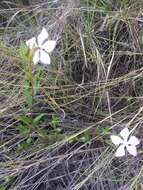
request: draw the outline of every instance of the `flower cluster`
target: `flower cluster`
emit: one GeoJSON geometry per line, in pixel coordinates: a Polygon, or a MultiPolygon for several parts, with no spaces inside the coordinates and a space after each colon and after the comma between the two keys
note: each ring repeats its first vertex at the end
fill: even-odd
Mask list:
{"type": "Polygon", "coordinates": [[[56,45],[56,41],[54,40],[48,40],[49,35],[48,34],[45,28],[43,28],[41,32],[38,36],[36,39],[36,37],[32,37],[32,38],[26,41],[26,45],[33,51],[33,63],[36,64],[40,63],[45,64],[50,64],[50,58],[49,53],[51,53],[54,49],[56,45]]]}

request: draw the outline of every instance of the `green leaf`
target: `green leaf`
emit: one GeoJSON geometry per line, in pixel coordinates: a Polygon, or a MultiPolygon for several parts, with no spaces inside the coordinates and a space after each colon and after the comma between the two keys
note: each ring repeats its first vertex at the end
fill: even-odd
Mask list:
{"type": "Polygon", "coordinates": [[[52,128],[56,128],[59,123],[60,122],[58,117],[57,116],[53,114],[52,117],[51,123],[50,124],[52,128]]]}
{"type": "Polygon", "coordinates": [[[110,130],[108,129],[110,128],[104,128],[103,131],[104,135],[108,135],[110,130]]]}
{"type": "Polygon", "coordinates": [[[27,117],[29,116],[21,115],[16,115],[15,118],[20,121],[29,126],[30,125],[32,124],[32,118],[27,117]]]}
{"type": "Polygon", "coordinates": [[[87,132],[84,132],[82,137],[80,138],[84,144],[85,143],[86,143],[90,140],[89,131],[85,131],[87,132]]]}
{"type": "Polygon", "coordinates": [[[26,141],[26,142],[28,145],[32,144],[32,140],[33,142],[32,138],[28,138],[26,141]]]}
{"type": "Polygon", "coordinates": [[[17,145],[18,150],[24,150],[28,148],[28,144],[25,142],[22,143],[17,145]]]}
{"type": "Polygon", "coordinates": [[[41,70],[39,70],[35,75],[33,78],[33,86],[34,94],[35,96],[38,92],[40,88],[40,82],[39,78],[40,80],[41,70]]]}
{"type": "Polygon", "coordinates": [[[68,141],[69,143],[73,143],[79,140],[77,137],[75,137],[73,138],[68,141]]]}
{"type": "Polygon", "coordinates": [[[55,130],[57,133],[61,133],[63,129],[61,128],[56,128],[55,130]]]}
{"type": "Polygon", "coordinates": [[[99,125],[98,127],[97,125],[96,129],[96,133],[97,135],[101,135],[102,131],[102,130],[99,125]]]}
{"type": "Polygon", "coordinates": [[[27,80],[24,80],[23,87],[23,94],[25,98],[27,104],[28,104],[31,108],[32,104],[33,97],[32,97],[30,88],[29,83],[27,80]]]}
{"type": "Polygon", "coordinates": [[[109,128],[105,127],[107,128],[103,128],[99,126],[96,128],[96,134],[98,135],[102,135],[100,134],[105,135],[109,134],[109,128]]]}
{"type": "Polygon", "coordinates": [[[44,115],[45,114],[41,114],[39,115],[35,118],[33,119],[33,123],[34,125],[38,125],[40,121],[44,115]]]}
{"type": "Polygon", "coordinates": [[[19,57],[23,60],[27,60],[27,56],[26,56],[28,49],[26,45],[27,44],[22,43],[18,50],[19,57]]]}
{"type": "Polygon", "coordinates": [[[18,128],[16,129],[18,129],[20,134],[24,136],[27,136],[29,133],[30,132],[29,128],[25,127],[27,126],[20,125],[16,127],[18,128]]]}

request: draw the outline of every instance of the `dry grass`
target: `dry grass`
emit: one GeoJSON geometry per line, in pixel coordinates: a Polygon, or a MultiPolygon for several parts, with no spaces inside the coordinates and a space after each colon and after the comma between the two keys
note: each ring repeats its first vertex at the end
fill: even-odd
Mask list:
{"type": "Polygon", "coordinates": [[[1,41],[0,48],[0,66],[1,70],[0,83],[0,190],[68,190],[88,190],[125,190],[129,189],[136,190],[143,190],[142,143],[138,149],[139,155],[135,158],[128,155],[123,158],[117,159],[113,156],[115,150],[110,141],[110,134],[113,132],[119,132],[123,127],[127,126],[131,129],[135,129],[134,134],[142,139],[143,135],[142,124],[143,120],[142,115],[143,60],[142,52],[143,44],[143,24],[142,11],[143,5],[142,1],[126,0],[117,1],[113,0],[109,1],[103,0],[86,0],[78,1],[74,0],[62,1],[33,1],[28,5],[23,5],[22,1],[0,2],[0,37],[1,41]],[[56,49],[52,55],[52,64],[49,66],[39,66],[33,67],[33,77],[37,76],[40,69],[40,76],[38,80],[37,92],[33,98],[32,107],[28,106],[23,92],[24,86],[26,60],[20,48],[25,41],[40,31],[43,25],[46,27],[51,38],[57,40],[57,45],[56,49]],[[32,125],[33,120],[42,113],[43,117],[34,129],[32,125]],[[19,129],[22,125],[29,130],[27,135],[20,134],[19,129]],[[22,115],[29,119],[31,123],[26,124],[18,118],[22,115]],[[53,114],[58,120],[54,129],[50,126],[53,120],[53,114]]]}

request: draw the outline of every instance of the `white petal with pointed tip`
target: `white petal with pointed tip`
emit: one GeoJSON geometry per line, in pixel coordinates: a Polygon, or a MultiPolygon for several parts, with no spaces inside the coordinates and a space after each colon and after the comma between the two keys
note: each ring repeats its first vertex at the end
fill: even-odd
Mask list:
{"type": "Polygon", "coordinates": [[[40,60],[39,58],[40,54],[40,50],[38,50],[40,49],[36,50],[33,56],[33,62],[34,64],[38,64],[40,60]]]}
{"type": "Polygon", "coordinates": [[[36,38],[34,37],[32,37],[32,38],[26,41],[26,45],[31,49],[32,49],[37,46],[36,42],[36,38]]]}
{"type": "Polygon", "coordinates": [[[56,45],[56,41],[52,40],[49,40],[42,45],[42,49],[43,49],[47,52],[49,53],[53,51],[56,45]]]}
{"type": "Polygon", "coordinates": [[[48,38],[48,33],[44,27],[41,32],[38,36],[37,39],[39,47],[40,46],[41,46],[44,41],[48,38]]]}
{"type": "Polygon", "coordinates": [[[110,136],[110,137],[112,141],[115,145],[119,145],[119,144],[123,143],[123,141],[120,137],[113,135],[110,136]]]}
{"type": "Polygon", "coordinates": [[[128,144],[130,144],[134,146],[136,146],[140,144],[140,140],[136,137],[135,136],[131,136],[128,142],[128,144]]]}
{"type": "Polygon", "coordinates": [[[135,156],[137,156],[137,150],[135,146],[131,146],[127,145],[126,147],[128,152],[132,155],[135,156]]]}
{"type": "Polygon", "coordinates": [[[122,138],[123,138],[126,142],[128,138],[130,134],[130,133],[128,129],[129,128],[123,128],[125,129],[121,130],[120,134],[122,138]]]}
{"type": "Polygon", "coordinates": [[[117,149],[115,153],[116,158],[117,157],[120,157],[125,156],[125,146],[124,145],[120,145],[117,149]]]}
{"type": "Polygon", "coordinates": [[[45,52],[46,51],[40,50],[40,62],[44,64],[50,64],[50,56],[45,52]]]}

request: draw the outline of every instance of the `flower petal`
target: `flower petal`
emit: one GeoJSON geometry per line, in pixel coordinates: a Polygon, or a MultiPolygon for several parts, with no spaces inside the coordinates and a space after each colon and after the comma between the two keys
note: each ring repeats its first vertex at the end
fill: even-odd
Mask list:
{"type": "Polygon", "coordinates": [[[120,157],[125,156],[125,146],[124,145],[120,145],[116,151],[115,154],[116,157],[120,157]]]}
{"type": "Polygon", "coordinates": [[[130,134],[130,133],[128,129],[129,128],[123,128],[125,129],[121,130],[120,134],[122,138],[123,138],[126,142],[128,138],[130,134]]]}
{"type": "Polygon", "coordinates": [[[112,141],[115,145],[119,145],[119,144],[123,143],[123,141],[120,137],[113,135],[110,136],[110,137],[112,141]]]}
{"type": "Polygon", "coordinates": [[[135,146],[132,146],[126,145],[127,150],[131,155],[136,156],[137,156],[137,150],[135,146]]]}
{"type": "Polygon", "coordinates": [[[42,45],[42,49],[43,49],[47,52],[49,53],[53,51],[56,45],[56,41],[52,40],[49,40],[42,45]]]}
{"type": "Polygon", "coordinates": [[[31,49],[32,49],[37,46],[36,42],[36,38],[34,37],[32,37],[32,38],[26,41],[26,45],[31,49]]]}
{"type": "Polygon", "coordinates": [[[34,64],[38,64],[40,60],[40,50],[36,50],[33,56],[33,62],[34,64]]]}
{"type": "Polygon", "coordinates": [[[128,142],[128,144],[135,146],[138,146],[136,145],[140,144],[140,140],[136,137],[135,136],[131,136],[128,142]]]}
{"type": "Polygon", "coordinates": [[[50,55],[49,57],[48,53],[44,52],[46,51],[40,50],[40,62],[44,64],[50,64],[50,55]]]}
{"type": "Polygon", "coordinates": [[[39,47],[40,46],[41,46],[44,41],[48,38],[48,34],[45,28],[43,27],[42,31],[41,32],[38,36],[37,39],[39,47]]]}

